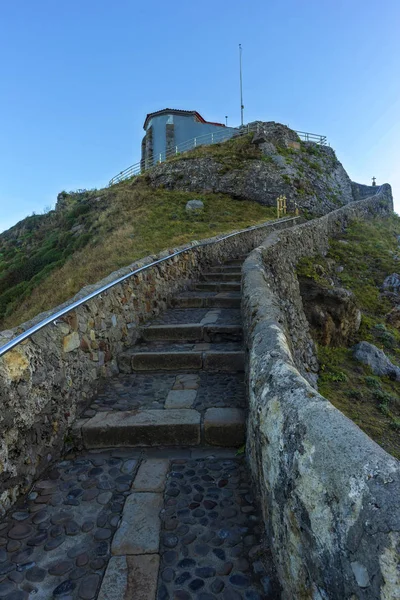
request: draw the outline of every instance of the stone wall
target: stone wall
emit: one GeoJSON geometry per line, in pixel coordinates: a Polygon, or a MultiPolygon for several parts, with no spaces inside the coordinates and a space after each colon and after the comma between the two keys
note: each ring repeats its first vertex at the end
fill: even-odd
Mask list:
{"type": "MultiPolygon", "coordinates": [[[[218,241],[222,236],[211,239],[217,242],[206,246],[195,245],[192,249],[132,277],[70,313],[55,325],[48,326],[20,345],[0,358],[0,400],[2,409],[0,415],[0,512],[6,510],[20,494],[29,488],[33,480],[60,453],[68,429],[95,392],[99,378],[117,374],[117,356],[138,338],[141,324],[166,309],[173,295],[189,286],[208,265],[247,253],[262,242],[269,231],[293,225],[297,219],[288,219],[246,230],[239,235],[218,241]]],[[[172,253],[174,248],[156,256],[150,256],[112,274],[98,284],[84,288],[74,299],[83,298],[96,289],[140,267],[172,253]]],[[[0,347],[21,331],[27,329],[52,313],[45,313],[13,330],[0,333],[0,347]]]]}
{"type": "Polygon", "coordinates": [[[321,218],[280,233],[274,233],[246,259],[244,266],[242,306],[248,355],[248,380],[249,412],[247,446],[250,465],[262,504],[267,529],[286,600],[363,600],[400,598],[400,575],[398,569],[400,534],[400,465],[313,388],[307,380],[315,367],[310,336],[302,305],[295,267],[299,258],[327,252],[329,238],[339,235],[352,219],[390,213],[393,209],[390,186],[382,186],[375,197],[351,204],[321,218]]]}

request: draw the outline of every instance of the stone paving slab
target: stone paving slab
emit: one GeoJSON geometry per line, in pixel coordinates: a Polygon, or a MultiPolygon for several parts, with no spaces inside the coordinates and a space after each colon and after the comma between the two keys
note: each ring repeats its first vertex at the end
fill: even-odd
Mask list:
{"type": "Polygon", "coordinates": [[[153,554],[158,552],[159,548],[160,524],[160,519],[159,515],[162,507],[163,501],[162,494],[151,492],[133,492],[126,500],[121,521],[113,539],[111,551],[113,555],[128,555],[153,554]]]}
{"type": "Polygon", "coordinates": [[[82,429],[82,437],[85,448],[99,448],[125,446],[138,446],[169,445],[173,446],[184,445],[198,445],[200,441],[200,415],[196,410],[184,409],[177,410],[172,409],[168,410],[116,411],[105,413],[99,413],[85,423],[82,429]]]}
{"type": "Polygon", "coordinates": [[[157,581],[159,566],[159,556],[155,554],[151,555],[133,556],[115,556],[110,559],[102,584],[98,598],[98,600],[155,600],[157,588],[157,581]]]}
{"type": "Polygon", "coordinates": [[[166,477],[169,470],[170,464],[169,460],[165,459],[146,459],[142,461],[132,486],[132,490],[138,492],[162,492],[165,487],[166,477]]]}
{"type": "Polygon", "coordinates": [[[196,398],[197,392],[196,390],[171,390],[168,395],[165,402],[165,409],[171,409],[192,408],[193,405],[196,398]]]}

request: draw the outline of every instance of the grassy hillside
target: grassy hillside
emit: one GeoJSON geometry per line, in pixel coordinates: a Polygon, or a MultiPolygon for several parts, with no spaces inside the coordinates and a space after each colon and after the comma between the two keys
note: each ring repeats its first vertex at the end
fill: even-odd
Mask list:
{"type": "Polygon", "coordinates": [[[339,240],[331,240],[328,256],[304,260],[298,265],[298,274],[304,277],[310,277],[321,285],[330,286],[333,282],[352,291],[362,312],[361,328],[346,347],[318,346],[318,357],[320,364],[319,391],[388,452],[400,459],[400,383],[385,377],[374,376],[370,369],[353,359],[351,347],[359,341],[368,341],[383,350],[393,363],[400,366],[400,319],[396,322],[388,316],[393,307],[400,302],[400,297],[390,299],[381,295],[381,287],[386,276],[396,272],[400,274],[400,249],[399,245],[400,219],[397,215],[352,224],[339,240]]]}
{"type": "Polygon", "coordinates": [[[63,207],[44,215],[34,215],[25,219],[9,230],[0,235],[0,329],[12,327],[70,298],[85,285],[93,283],[117,269],[130,263],[139,258],[198,239],[204,238],[255,224],[274,217],[276,211],[253,202],[236,200],[221,194],[199,194],[150,188],[143,176],[103,190],[64,195],[63,207]],[[205,207],[203,212],[197,215],[189,214],[185,211],[186,202],[194,197],[203,200],[205,207]]]}

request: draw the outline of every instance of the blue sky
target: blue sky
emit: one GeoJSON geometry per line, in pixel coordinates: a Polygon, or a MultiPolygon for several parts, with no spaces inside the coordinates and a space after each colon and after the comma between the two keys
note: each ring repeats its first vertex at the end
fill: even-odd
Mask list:
{"type": "Polygon", "coordinates": [[[396,0],[271,0],[175,2],[115,0],[0,0],[0,231],[32,213],[54,204],[58,191],[104,186],[114,174],[139,160],[145,113],[167,107],[198,110],[207,120],[223,121],[228,114],[230,125],[239,124],[238,43],[243,45],[245,123],[256,119],[281,121],[295,129],[325,134],[353,180],[368,184],[374,174],[380,184],[387,181],[393,185],[396,208],[400,213],[400,2],[396,0]]]}

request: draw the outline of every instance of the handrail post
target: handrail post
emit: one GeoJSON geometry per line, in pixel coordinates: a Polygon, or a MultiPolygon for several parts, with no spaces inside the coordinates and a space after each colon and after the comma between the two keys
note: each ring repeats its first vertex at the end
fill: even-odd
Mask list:
{"type": "Polygon", "coordinates": [[[197,139],[195,136],[194,141],[194,145],[196,148],[197,144],[197,139]]]}

